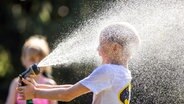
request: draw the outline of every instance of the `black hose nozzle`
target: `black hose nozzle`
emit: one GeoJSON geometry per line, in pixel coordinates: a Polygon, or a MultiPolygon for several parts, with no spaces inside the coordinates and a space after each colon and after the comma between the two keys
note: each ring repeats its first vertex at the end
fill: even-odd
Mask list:
{"type": "Polygon", "coordinates": [[[22,83],[21,79],[22,81],[22,78],[25,78],[31,75],[38,75],[40,72],[40,68],[36,66],[38,65],[34,64],[30,66],[27,70],[20,74],[19,75],[20,80],[21,82],[23,87],[24,85],[26,84],[22,83]]]}

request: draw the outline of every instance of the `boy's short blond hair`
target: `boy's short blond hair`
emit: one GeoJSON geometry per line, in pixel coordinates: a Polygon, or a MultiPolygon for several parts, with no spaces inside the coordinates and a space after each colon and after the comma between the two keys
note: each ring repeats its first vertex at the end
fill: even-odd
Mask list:
{"type": "Polygon", "coordinates": [[[106,41],[115,42],[122,46],[123,48],[123,54],[130,55],[131,57],[133,50],[134,50],[138,47],[140,43],[140,39],[136,30],[133,26],[127,23],[114,23],[112,24],[111,24],[106,27],[101,31],[100,36],[101,41],[106,41]]]}

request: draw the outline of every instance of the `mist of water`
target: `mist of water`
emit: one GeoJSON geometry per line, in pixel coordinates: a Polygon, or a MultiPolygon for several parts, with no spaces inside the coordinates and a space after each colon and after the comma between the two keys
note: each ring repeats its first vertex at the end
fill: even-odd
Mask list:
{"type": "Polygon", "coordinates": [[[138,31],[142,41],[142,44],[140,49],[134,56],[129,66],[132,71],[134,78],[133,83],[136,87],[133,91],[133,96],[137,96],[137,98],[133,98],[133,104],[184,104],[184,64],[184,1],[180,0],[158,0],[154,1],[142,0],[130,0],[128,1],[120,1],[115,3],[111,3],[106,6],[101,12],[97,13],[95,17],[84,22],[85,23],[72,32],[70,36],[66,38],[63,42],[59,43],[56,49],[43,60],[39,64],[40,67],[53,65],[64,64],[64,65],[73,63],[74,62],[88,62],[92,61],[98,63],[100,62],[96,49],[98,45],[98,41],[99,33],[103,27],[113,22],[128,22],[133,25],[138,31]]]}

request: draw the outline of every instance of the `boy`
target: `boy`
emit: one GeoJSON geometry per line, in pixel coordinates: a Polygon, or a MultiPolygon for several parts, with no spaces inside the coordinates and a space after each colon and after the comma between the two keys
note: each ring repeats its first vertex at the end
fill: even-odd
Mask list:
{"type": "Polygon", "coordinates": [[[139,42],[139,37],[136,32],[134,28],[130,25],[125,23],[120,24],[116,23],[118,24],[112,24],[106,27],[101,31],[100,36],[100,41],[98,49],[99,54],[102,58],[102,65],[96,68],[89,76],[84,79],[73,85],[43,85],[35,83],[32,79],[23,80],[23,82],[27,84],[27,86],[19,87],[18,88],[18,92],[19,92],[21,96],[20,100],[21,99],[44,98],[52,100],[69,101],[77,97],[87,93],[89,92],[93,92],[93,100],[92,104],[129,104],[130,101],[131,85],[130,85],[132,77],[131,78],[131,73],[128,69],[128,63],[131,57],[133,49],[134,50],[138,46],[139,42]]]}

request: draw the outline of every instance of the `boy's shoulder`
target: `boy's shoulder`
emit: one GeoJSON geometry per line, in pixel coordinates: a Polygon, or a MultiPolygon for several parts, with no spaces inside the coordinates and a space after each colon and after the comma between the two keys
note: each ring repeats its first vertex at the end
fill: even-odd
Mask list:
{"type": "Polygon", "coordinates": [[[92,73],[106,73],[108,69],[109,70],[110,69],[108,64],[103,64],[94,69],[92,73]]]}
{"type": "Polygon", "coordinates": [[[112,64],[104,64],[99,66],[93,71],[95,72],[108,73],[114,70],[113,69],[115,66],[112,64]]]}
{"type": "Polygon", "coordinates": [[[104,72],[128,72],[128,74],[130,70],[129,70],[122,65],[110,64],[105,64],[101,65],[94,70],[94,71],[98,71],[106,73],[104,72]]]}
{"type": "Polygon", "coordinates": [[[98,70],[103,69],[104,70],[108,70],[112,68],[112,64],[103,64],[99,66],[95,69],[98,70]]]}
{"type": "Polygon", "coordinates": [[[110,66],[112,64],[103,64],[97,67],[98,68],[105,68],[110,66]]]}

